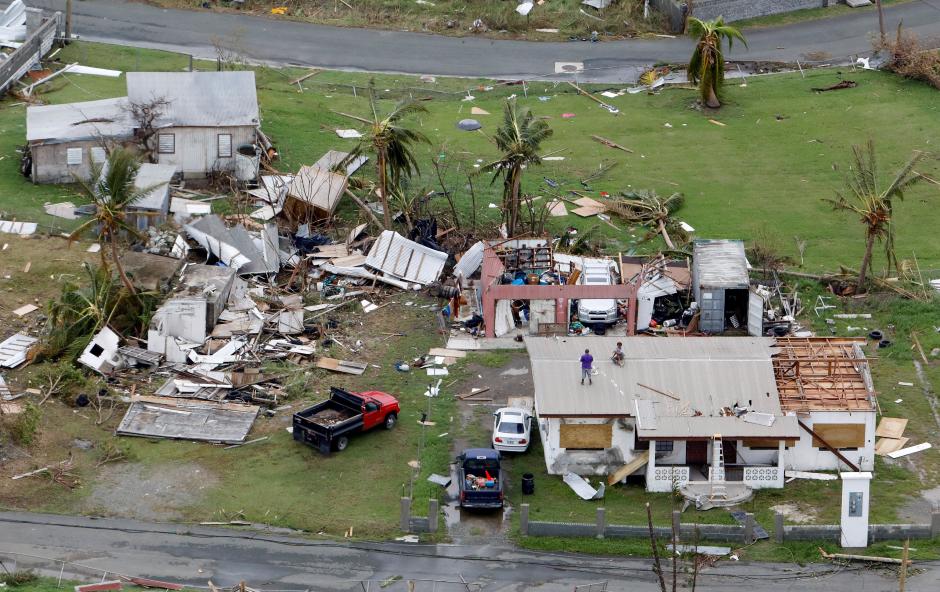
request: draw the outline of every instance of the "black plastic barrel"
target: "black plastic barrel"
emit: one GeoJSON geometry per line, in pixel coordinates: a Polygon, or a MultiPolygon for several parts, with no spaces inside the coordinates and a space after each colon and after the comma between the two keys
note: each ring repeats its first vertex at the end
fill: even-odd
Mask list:
{"type": "Polygon", "coordinates": [[[525,495],[530,495],[534,494],[535,486],[534,475],[530,473],[524,473],[522,477],[522,493],[525,495]]]}

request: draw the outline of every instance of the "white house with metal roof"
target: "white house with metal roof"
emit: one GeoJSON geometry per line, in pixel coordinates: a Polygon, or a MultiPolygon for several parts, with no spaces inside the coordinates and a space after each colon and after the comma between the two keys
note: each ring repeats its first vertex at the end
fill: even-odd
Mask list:
{"type": "Polygon", "coordinates": [[[525,338],[532,368],[536,410],[547,470],[551,474],[606,475],[612,484],[633,475],[645,478],[647,491],[669,491],[695,481],[736,481],[748,489],[783,487],[785,469],[818,470],[855,465],[869,471],[873,464],[874,424],[874,392],[862,377],[868,364],[853,347],[841,343],[812,361],[802,353],[804,347],[820,348],[815,340],[803,340],[786,347],[777,339],[758,337],[696,337],[676,338],[622,337],[525,338]],[[580,385],[579,357],[589,348],[594,359],[593,385],[580,385]],[[823,374],[835,364],[847,378],[841,396],[826,387],[832,382],[823,374]],[[811,429],[818,416],[842,449],[830,450],[811,429]],[[794,360],[805,364],[806,382],[798,385],[792,382],[794,360]],[[622,367],[609,359],[618,341],[622,341],[625,358],[622,367]],[[859,441],[845,441],[847,428],[859,441]],[[790,393],[802,389],[804,399],[790,393]],[[851,359],[841,357],[851,349],[851,359]]]}
{"type": "Polygon", "coordinates": [[[89,178],[94,164],[103,162],[109,147],[132,143],[140,125],[131,114],[131,107],[155,104],[159,115],[154,122],[153,153],[158,164],[171,166],[184,178],[199,178],[214,173],[234,170],[239,147],[254,144],[260,121],[254,73],[250,71],[233,72],[127,72],[127,97],[57,105],[31,106],[27,108],[27,138],[30,162],[28,170],[34,183],[67,183],[89,178]]]}

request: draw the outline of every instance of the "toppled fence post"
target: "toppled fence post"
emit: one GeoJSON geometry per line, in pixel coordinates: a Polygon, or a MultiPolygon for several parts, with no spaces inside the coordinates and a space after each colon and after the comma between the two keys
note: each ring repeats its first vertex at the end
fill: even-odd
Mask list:
{"type": "Polygon", "coordinates": [[[753,513],[745,513],[745,523],[743,529],[743,533],[744,543],[747,544],[754,542],[754,537],[755,521],[753,513]]]}
{"type": "Polygon", "coordinates": [[[402,532],[410,532],[411,510],[411,499],[407,497],[401,497],[400,514],[400,528],[402,532]]]}
{"type": "Polygon", "coordinates": [[[604,538],[606,529],[606,512],[604,507],[598,507],[596,510],[596,538],[604,538]]]}
{"type": "Polygon", "coordinates": [[[774,521],[775,543],[782,544],[785,540],[784,514],[777,512],[775,515],[774,521]]]}
{"type": "Polygon", "coordinates": [[[436,499],[430,499],[428,507],[428,533],[434,533],[438,530],[439,512],[439,501],[436,499]]]}
{"type": "Polygon", "coordinates": [[[529,516],[529,504],[524,503],[521,504],[520,517],[520,531],[523,536],[528,536],[529,516]]]}

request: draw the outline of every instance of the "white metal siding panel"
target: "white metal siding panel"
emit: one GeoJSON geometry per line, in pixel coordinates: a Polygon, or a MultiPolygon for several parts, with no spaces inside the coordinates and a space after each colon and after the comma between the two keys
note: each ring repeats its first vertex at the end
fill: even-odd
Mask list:
{"type": "Polygon", "coordinates": [[[216,171],[230,171],[234,169],[234,150],[238,145],[254,143],[255,132],[253,127],[208,127],[204,128],[194,127],[173,127],[166,130],[176,135],[176,149],[173,155],[163,154],[159,155],[159,163],[172,165],[185,176],[190,177],[204,176],[208,173],[216,171]],[[219,134],[230,134],[233,157],[219,158],[219,134]]]}
{"type": "Polygon", "coordinates": [[[388,230],[383,232],[370,250],[365,265],[384,272],[395,277],[425,285],[437,280],[442,271],[447,259],[446,253],[431,249],[409,240],[394,231],[388,230]]]}
{"type": "Polygon", "coordinates": [[[176,150],[176,139],[174,133],[162,133],[158,135],[158,153],[163,154],[174,154],[176,150]]]}
{"type": "Polygon", "coordinates": [[[761,336],[763,329],[763,322],[764,300],[756,291],[750,289],[749,293],[747,326],[748,334],[752,336],[761,336]]]}

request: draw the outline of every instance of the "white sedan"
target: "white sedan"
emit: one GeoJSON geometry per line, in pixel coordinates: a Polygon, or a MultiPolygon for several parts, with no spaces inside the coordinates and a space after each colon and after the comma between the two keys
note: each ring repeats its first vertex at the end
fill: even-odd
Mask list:
{"type": "Polygon", "coordinates": [[[526,409],[514,407],[505,407],[497,410],[494,414],[494,423],[492,443],[494,449],[505,452],[525,452],[529,446],[532,417],[531,413],[526,409]]]}

